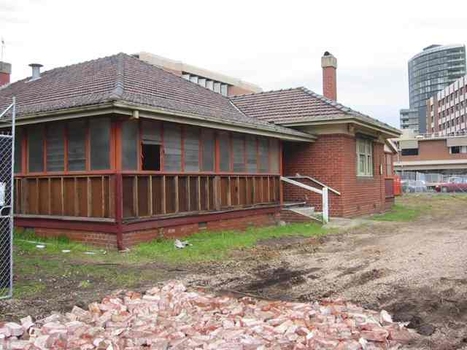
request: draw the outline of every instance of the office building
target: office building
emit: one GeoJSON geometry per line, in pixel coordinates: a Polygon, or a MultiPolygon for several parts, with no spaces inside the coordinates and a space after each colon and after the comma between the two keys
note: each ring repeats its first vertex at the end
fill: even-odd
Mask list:
{"type": "Polygon", "coordinates": [[[402,119],[406,116],[401,109],[401,129],[411,129],[417,132],[423,133],[427,133],[426,116],[426,101],[432,96],[466,74],[465,45],[455,44],[457,45],[431,45],[425,48],[409,60],[408,65],[409,91],[409,101],[411,110],[418,110],[418,126],[412,123],[409,127],[402,123],[402,119]]]}

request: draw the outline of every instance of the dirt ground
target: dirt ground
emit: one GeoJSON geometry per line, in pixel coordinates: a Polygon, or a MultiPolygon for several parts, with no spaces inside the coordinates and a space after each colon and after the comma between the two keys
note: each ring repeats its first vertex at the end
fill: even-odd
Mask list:
{"type": "Polygon", "coordinates": [[[409,322],[409,327],[415,328],[424,337],[409,347],[424,349],[457,349],[467,346],[467,197],[437,197],[432,201],[429,195],[405,197],[401,202],[409,205],[432,206],[413,222],[373,222],[351,229],[344,233],[329,235],[321,239],[284,238],[260,243],[253,252],[238,252],[236,259],[207,267],[205,274],[189,276],[190,283],[209,287],[218,290],[256,295],[265,298],[305,301],[327,298],[345,298],[370,309],[387,309],[397,321],[409,322]]]}
{"type": "Polygon", "coordinates": [[[84,306],[93,301],[99,300],[111,291],[118,289],[146,290],[158,282],[176,278],[193,287],[203,287],[216,292],[295,301],[311,301],[326,298],[344,298],[368,308],[377,310],[384,309],[390,312],[395,320],[407,322],[422,335],[419,342],[408,346],[413,349],[460,349],[467,345],[467,196],[409,195],[398,201],[403,205],[425,208],[417,219],[410,222],[385,222],[367,221],[363,224],[319,238],[304,238],[299,236],[274,239],[259,242],[254,249],[236,250],[228,260],[221,262],[173,266],[156,263],[144,266],[108,265],[95,265],[89,287],[78,285],[86,280],[87,269],[69,269],[69,264],[79,264],[79,262],[64,262],[63,270],[56,274],[46,273],[40,268],[35,269],[35,278],[45,279],[47,288],[17,299],[0,302],[0,320],[15,319],[28,315],[39,318],[53,311],[68,311],[75,305],[84,306]],[[135,276],[132,280],[128,281],[128,276],[135,276]]]}

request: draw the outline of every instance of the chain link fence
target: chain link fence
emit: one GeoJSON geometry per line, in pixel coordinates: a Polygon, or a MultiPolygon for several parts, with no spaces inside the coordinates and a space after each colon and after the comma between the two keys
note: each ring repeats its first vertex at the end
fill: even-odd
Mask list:
{"type": "Polygon", "coordinates": [[[437,172],[427,171],[423,172],[417,171],[403,171],[398,173],[401,179],[402,192],[458,192],[467,193],[467,170],[461,169],[452,169],[454,170],[437,172]]]}
{"type": "Polygon", "coordinates": [[[13,288],[13,266],[12,249],[13,229],[13,192],[14,136],[15,101],[12,104],[0,113],[0,121],[3,122],[11,123],[11,129],[7,132],[0,133],[0,299],[8,298],[12,296],[13,288]]]}

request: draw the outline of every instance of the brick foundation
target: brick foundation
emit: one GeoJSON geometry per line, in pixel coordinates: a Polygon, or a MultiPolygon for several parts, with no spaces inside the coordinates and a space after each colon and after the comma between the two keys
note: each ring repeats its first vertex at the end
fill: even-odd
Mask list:
{"type": "MultiPolygon", "coordinates": [[[[357,171],[356,140],[354,136],[343,134],[333,134],[329,135],[320,135],[314,144],[301,144],[285,143],[283,162],[285,176],[292,176],[296,174],[307,175],[313,177],[340,192],[341,197],[329,191],[330,215],[340,217],[348,217],[381,212],[387,209],[385,198],[384,175],[380,174],[380,165],[384,165],[384,144],[373,142],[373,152],[374,176],[370,178],[357,177],[357,171]]],[[[317,211],[321,211],[321,196],[292,185],[286,184],[284,188],[284,201],[306,201],[309,205],[314,206],[317,211]]],[[[315,186],[311,181],[303,181],[309,185],[315,186]]]]}
{"type": "Polygon", "coordinates": [[[313,220],[306,216],[300,214],[288,209],[283,209],[280,214],[281,220],[287,223],[299,223],[314,222],[313,220]]]}
{"type": "MultiPolygon", "coordinates": [[[[124,225],[123,240],[124,247],[130,247],[133,245],[163,237],[168,238],[176,238],[185,237],[202,230],[216,231],[233,230],[244,230],[249,227],[270,226],[274,225],[280,220],[279,208],[269,208],[271,209],[250,210],[246,210],[239,212],[232,212],[217,214],[214,216],[195,216],[191,218],[181,218],[182,224],[165,224],[163,220],[153,220],[153,228],[137,229],[138,222],[124,225]],[[131,227],[135,227],[134,231],[131,227]]],[[[52,228],[46,227],[43,220],[42,227],[33,227],[33,225],[26,225],[23,227],[33,228],[37,236],[42,237],[57,237],[64,236],[73,241],[113,249],[117,248],[117,233],[72,229],[74,222],[63,223],[63,228],[52,228]]],[[[16,229],[24,228],[20,226],[16,229]]]]}

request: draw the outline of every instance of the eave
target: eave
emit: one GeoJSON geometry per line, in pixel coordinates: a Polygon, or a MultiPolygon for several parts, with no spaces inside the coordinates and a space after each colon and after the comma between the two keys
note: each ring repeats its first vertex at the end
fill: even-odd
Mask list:
{"type": "MultiPolygon", "coordinates": [[[[279,130],[274,130],[275,126],[271,123],[271,127],[262,127],[257,125],[229,120],[224,121],[216,118],[202,116],[181,112],[174,112],[160,108],[148,106],[136,105],[119,101],[113,101],[104,103],[52,111],[36,113],[18,117],[16,120],[16,125],[21,126],[56,121],[112,114],[116,114],[128,116],[133,116],[134,111],[138,111],[140,117],[145,118],[172,122],[238,132],[276,138],[287,141],[313,142],[317,139],[315,135],[299,132],[294,130],[290,133],[284,133],[279,130]]],[[[0,129],[9,127],[11,123],[0,124],[0,129]]]]}

